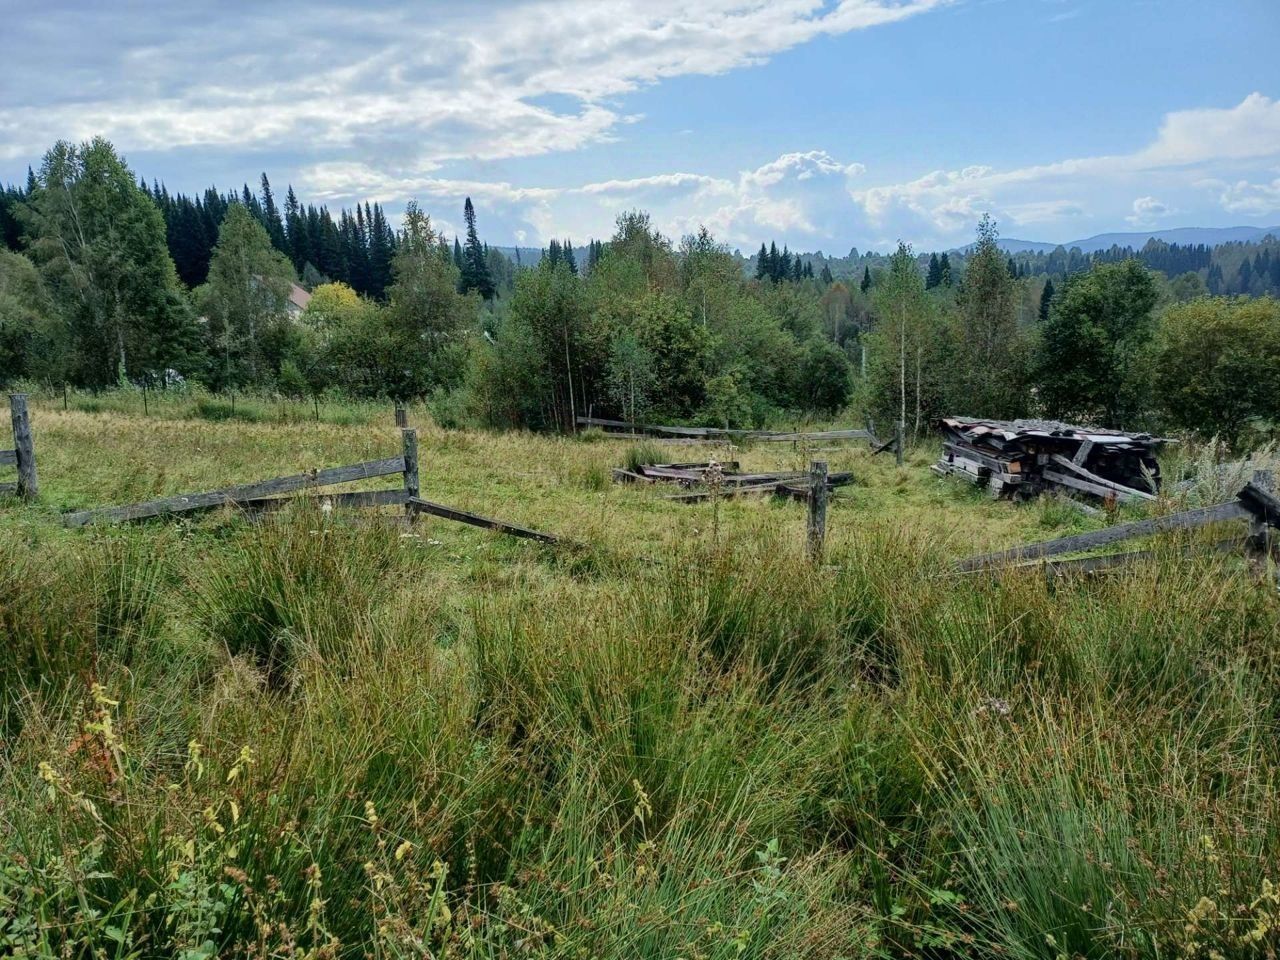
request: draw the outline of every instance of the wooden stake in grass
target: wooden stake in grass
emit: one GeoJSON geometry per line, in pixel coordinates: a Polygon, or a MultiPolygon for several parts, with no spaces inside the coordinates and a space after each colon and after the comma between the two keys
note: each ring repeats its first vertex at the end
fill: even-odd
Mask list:
{"type": "MultiPolygon", "coordinates": [[[[416,430],[412,428],[406,428],[401,431],[402,435],[404,466],[404,489],[408,498],[418,498],[420,494],[420,487],[418,461],[418,451],[416,430]]],[[[406,505],[406,515],[412,518],[416,515],[415,511],[406,505]]],[[[403,408],[396,408],[398,413],[403,408]]]]}
{"type": "Polygon", "coordinates": [[[38,496],[39,488],[34,449],[34,444],[27,404],[27,396],[24,392],[10,395],[11,418],[15,443],[16,465],[18,476],[16,491],[19,497],[30,500],[38,496]]]}
{"type": "Polygon", "coordinates": [[[814,563],[820,563],[823,555],[826,523],[828,466],[826,461],[811,461],[810,468],[808,502],[808,531],[807,542],[809,558],[814,563]]]}
{"type": "Polygon", "coordinates": [[[397,404],[394,411],[395,421],[395,425],[399,428],[403,429],[408,427],[407,410],[403,405],[397,404]]]}

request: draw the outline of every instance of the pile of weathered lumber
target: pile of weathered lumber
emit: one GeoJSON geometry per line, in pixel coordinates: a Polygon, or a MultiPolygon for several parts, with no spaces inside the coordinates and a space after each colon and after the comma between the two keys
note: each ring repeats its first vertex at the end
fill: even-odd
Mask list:
{"type": "Polygon", "coordinates": [[[994,496],[1032,497],[1050,489],[1072,494],[1086,494],[1106,500],[1154,500],[1160,484],[1160,467],[1155,455],[1161,445],[1170,441],[1143,434],[1129,434],[1044,420],[998,421],[949,416],[936,421],[944,440],[944,453],[932,469],[941,475],[961,475],[988,486],[994,496]]]}
{"type": "MultiPolygon", "coordinates": [[[[698,502],[717,497],[729,497],[751,493],[763,493],[805,501],[809,491],[809,476],[807,472],[794,471],[780,472],[740,472],[739,461],[701,462],[638,465],[634,470],[616,468],[612,471],[614,482],[633,483],[666,483],[686,488],[687,492],[667,497],[678,502],[698,502]]],[[[827,491],[853,483],[853,474],[846,472],[828,474],[827,491]]]]}

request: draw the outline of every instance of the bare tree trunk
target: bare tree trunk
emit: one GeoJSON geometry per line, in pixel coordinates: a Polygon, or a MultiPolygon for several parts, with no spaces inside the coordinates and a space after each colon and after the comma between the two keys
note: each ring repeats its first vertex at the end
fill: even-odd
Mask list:
{"type": "Polygon", "coordinates": [[[569,395],[569,432],[576,432],[576,408],[573,388],[569,344],[568,328],[567,325],[564,329],[564,337],[566,372],[569,395]]]}

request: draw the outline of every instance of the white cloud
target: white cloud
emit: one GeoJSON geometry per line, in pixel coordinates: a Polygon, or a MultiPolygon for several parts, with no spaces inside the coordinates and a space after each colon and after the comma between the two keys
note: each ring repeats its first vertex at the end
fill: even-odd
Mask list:
{"type": "MultiPolygon", "coordinates": [[[[1185,193],[1202,184],[1207,171],[1280,159],[1280,102],[1254,92],[1233,108],[1180,110],[1166,115],[1151,143],[1131,153],[1078,158],[1005,170],[978,165],[954,171],[934,171],[912,180],[855,189],[851,197],[865,212],[872,226],[917,238],[924,244],[958,240],[982,212],[991,212],[1004,227],[1052,221],[1109,206],[1116,217],[1137,188],[1157,185],[1185,193]],[[1046,194],[1058,198],[1046,202],[1046,194]]],[[[1257,211],[1268,202],[1268,186],[1241,184],[1224,187],[1222,206],[1237,211],[1257,211]]],[[[1178,211],[1148,195],[1133,203],[1127,219],[1139,227],[1178,211]]]]}
{"type": "Polygon", "coordinates": [[[693,6],[681,0],[519,0],[505,4],[405,5],[358,10],[344,4],[291,0],[238,11],[229,2],[221,21],[201,4],[136,0],[127,19],[91,6],[73,18],[69,36],[23,24],[26,34],[7,46],[15,78],[26,64],[41,83],[8,84],[0,113],[0,157],[32,157],[57,138],[111,137],[125,152],[196,147],[284,150],[300,146],[341,152],[386,171],[410,163],[418,174],[452,160],[477,157],[493,161],[576,149],[615,137],[618,126],[632,119],[616,105],[615,98],[668,77],[716,74],[765,60],[811,39],[896,22],[951,0],[706,0],[693,6]],[[82,61],[63,72],[43,69],[70,45],[84,50],[82,61]]]}
{"type": "Polygon", "coordinates": [[[1264,216],[1280,212],[1280,176],[1269,183],[1252,183],[1246,180],[1239,180],[1233,183],[1223,183],[1219,181],[1211,181],[1207,184],[1220,188],[1219,200],[1223,209],[1232,213],[1251,216],[1264,216]]]}
{"type": "Polygon", "coordinates": [[[1139,228],[1152,226],[1161,219],[1178,212],[1161,201],[1151,196],[1144,196],[1134,199],[1132,206],[1132,214],[1124,218],[1131,224],[1139,228]]]}

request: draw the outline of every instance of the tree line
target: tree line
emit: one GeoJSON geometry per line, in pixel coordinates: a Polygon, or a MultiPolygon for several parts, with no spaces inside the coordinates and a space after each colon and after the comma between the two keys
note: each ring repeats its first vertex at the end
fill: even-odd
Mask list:
{"type": "Polygon", "coordinates": [[[139,180],[106,140],[53,146],[23,187],[0,191],[0,378],[82,386],[203,384],[214,390],[260,390],[298,397],[330,390],[361,397],[428,397],[441,421],[569,431],[583,414],[752,427],[797,414],[864,410],[886,426],[901,419],[911,437],[922,436],[932,418],[949,412],[1006,418],[1033,413],[1131,428],[1184,428],[1239,439],[1280,419],[1280,370],[1275,299],[1214,298],[1195,270],[1169,276],[1146,265],[1154,257],[1171,270],[1224,266],[1270,277],[1280,254],[1266,244],[1206,249],[1164,244],[1072,262],[1079,251],[1010,255],[1001,251],[994,223],[984,218],[972,248],[923,256],[902,245],[889,257],[853,252],[840,277],[823,255],[797,255],[771,241],[749,262],[703,230],[678,240],[661,235],[642,211],[623,213],[609,241],[552,240],[535,267],[525,268],[483,243],[471,199],[463,204],[464,236],[446,238],[414,203],[394,229],[377,203],[339,212],[299,203],[291,187],[279,206],[264,174],[259,191],[207,192],[195,200],[139,180]],[[311,291],[304,309],[295,286],[311,291]]]}
{"type": "Polygon", "coordinates": [[[1010,269],[1009,257],[1000,250],[995,224],[984,216],[958,284],[930,288],[910,247],[901,244],[873,291],[877,322],[865,338],[872,360],[865,385],[867,407],[885,420],[901,420],[910,437],[918,437],[934,418],[947,414],[1009,419],[1035,415],[1114,428],[1187,431],[1246,444],[1273,433],[1280,422],[1280,302],[1270,296],[1211,297],[1202,289],[1191,296],[1134,258],[1099,258],[1087,269],[1041,285],[1040,306],[1031,320],[1020,318],[1019,306],[1032,282],[1010,269]]]}

